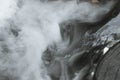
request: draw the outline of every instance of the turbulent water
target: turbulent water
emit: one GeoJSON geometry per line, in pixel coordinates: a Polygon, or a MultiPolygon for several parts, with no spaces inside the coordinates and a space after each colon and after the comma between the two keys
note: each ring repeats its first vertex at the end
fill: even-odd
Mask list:
{"type": "Polygon", "coordinates": [[[70,1],[64,2],[62,1],[48,2],[37,0],[0,0],[0,80],[46,80],[50,80],[48,76],[46,74],[46,70],[45,70],[43,65],[42,64],[41,55],[48,45],[55,43],[58,44],[62,42],[60,32],[59,23],[63,22],[63,21],[75,19],[83,21],[96,21],[96,15],[101,15],[109,11],[108,7],[110,7],[111,3],[107,4],[106,7],[104,6],[101,7],[96,5],[91,5],[90,3],[84,2],[77,4],[76,1],[70,1]]]}

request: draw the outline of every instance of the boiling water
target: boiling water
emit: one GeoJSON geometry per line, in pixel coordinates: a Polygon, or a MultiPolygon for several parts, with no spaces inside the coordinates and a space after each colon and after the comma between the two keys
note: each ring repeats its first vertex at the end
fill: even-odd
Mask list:
{"type": "Polygon", "coordinates": [[[43,63],[42,65],[41,55],[48,45],[50,45],[54,43],[58,45],[62,43],[60,32],[60,28],[59,24],[64,21],[71,20],[75,19],[83,21],[89,21],[93,22],[97,20],[95,16],[100,15],[109,11],[109,7],[111,6],[111,3],[107,4],[106,7],[104,6],[101,7],[96,5],[92,5],[89,3],[85,2],[77,4],[76,1],[69,1],[65,2],[61,1],[50,2],[37,0],[0,0],[0,80],[46,80],[50,80],[50,78],[46,75],[46,71],[44,68],[43,63]]]}

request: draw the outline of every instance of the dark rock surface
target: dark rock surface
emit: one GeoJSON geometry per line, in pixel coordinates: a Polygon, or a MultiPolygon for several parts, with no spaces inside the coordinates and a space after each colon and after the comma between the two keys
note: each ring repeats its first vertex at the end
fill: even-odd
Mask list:
{"type": "Polygon", "coordinates": [[[95,80],[119,80],[120,78],[120,43],[119,43],[112,48],[111,49],[104,57],[100,62],[98,66],[96,71],[95,80]]]}
{"type": "MultiPolygon", "coordinates": [[[[101,60],[99,63],[99,65],[97,67],[95,76],[95,80],[120,80],[120,43],[117,43],[117,44],[110,48],[110,49],[101,60]]],[[[97,35],[100,35],[97,37],[103,41],[106,41],[104,40],[108,39],[108,43],[109,42],[114,40],[114,37],[111,35],[114,34],[119,34],[114,36],[117,37],[116,39],[119,40],[120,38],[119,39],[120,29],[120,14],[115,18],[113,19],[102,28],[98,31],[97,30],[97,35]]]]}

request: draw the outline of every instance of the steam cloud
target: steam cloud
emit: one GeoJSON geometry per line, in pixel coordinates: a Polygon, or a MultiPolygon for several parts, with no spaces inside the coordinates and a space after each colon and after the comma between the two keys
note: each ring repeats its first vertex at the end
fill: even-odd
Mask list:
{"type": "Polygon", "coordinates": [[[76,1],[65,1],[67,2],[59,1],[49,2],[45,1],[35,0],[0,0],[0,80],[8,80],[6,79],[13,80],[49,80],[49,77],[47,76],[41,60],[41,55],[48,45],[55,43],[58,44],[62,42],[60,33],[59,24],[60,23],[64,21],[76,19],[84,22],[85,21],[93,22],[96,21],[97,15],[101,15],[109,11],[109,7],[113,4],[110,2],[104,6],[93,5],[89,3],[85,2],[84,2],[77,4],[76,1]]]}

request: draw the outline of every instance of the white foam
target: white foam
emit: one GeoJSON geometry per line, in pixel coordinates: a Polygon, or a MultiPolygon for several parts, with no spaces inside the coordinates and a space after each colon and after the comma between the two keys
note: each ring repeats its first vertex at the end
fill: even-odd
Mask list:
{"type": "Polygon", "coordinates": [[[73,19],[78,19],[82,21],[95,21],[96,19],[95,15],[99,15],[105,12],[109,11],[109,4],[107,8],[103,6],[101,7],[89,4],[90,3],[82,3],[78,4],[74,1],[72,1],[64,2],[60,1],[45,3],[40,2],[40,0],[23,0],[23,5],[19,8],[16,4],[20,1],[14,0],[0,0],[0,27],[0,35],[1,33],[0,39],[4,41],[0,41],[0,56],[2,56],[0,59],[0,72],[3,76],[7,77],[11,80],[49,80],[49,78],[46,74],[45,72],[46,72],[43,66],[41,58],[41,55],[48,45],[55,43],[57,44],[61,42],[61,38],[59,26],[59,23],[66,20],[73,19]],[[19,34],[18,37],[15,37],[10,30],[12,29],[10,28],[17,30],[15,29],[19,30],[19,34]],[[7,52],[3,52],[3,49],[8,49],[8,54],[7,52]]]}

